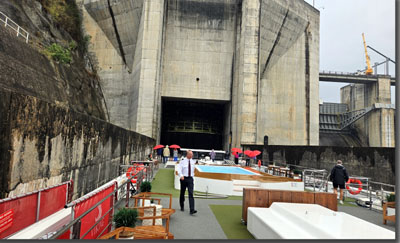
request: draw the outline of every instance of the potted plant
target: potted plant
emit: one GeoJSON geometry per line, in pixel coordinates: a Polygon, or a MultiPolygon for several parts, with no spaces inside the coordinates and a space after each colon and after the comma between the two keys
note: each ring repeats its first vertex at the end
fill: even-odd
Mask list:
{"type": "Polygon", "coordinates": [[[296,177],[301,178],[302,176],[302,171],[298,169],[294,169],[293,172],[293,176],[296,177]]]}
{"type": "MultiPolygon", "coordinates": [[[[138,213],[136,209],[122,208],[114,215],[113,220],[115,223],[115,228],[117,229],[121,227],[127,227],[134,228],[137,220],[138,213]]],[[[133,236],[133,232],[130,232],[124,231],[120,233],[120,237],[128,238],[133,236]]]]}
{"type": "Polygon", "coordinates": [[[143,181],[140,186],[140,192],[151,192],[151,187],[152,189],[151,182],[147,181],[143,181]]]}
{"type": "Polygon", "coordinates": [[[386,195],[386,198],[387,202],[395,202],[395,194],[393,193],[386,195]]]}

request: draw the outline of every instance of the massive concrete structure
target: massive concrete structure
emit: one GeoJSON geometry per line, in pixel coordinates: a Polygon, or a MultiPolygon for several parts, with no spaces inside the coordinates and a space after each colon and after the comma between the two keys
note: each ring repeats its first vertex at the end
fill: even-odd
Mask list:
{"type": "Polygon", "coordinates": [[[96,58],[102,86],[111,122],[127,129],[133,130],[167,144],[176,143],[186,147],[228,149],[232,147],[250,145],[262,145],[267,135],[269,144],[280,145],[319,145],[319,120],[318,116],[319,102],[319,12],[303,0],[115,0],[77,0],[83,11],[85,32],[92,36],[90,50],[96,58]]]}
{"type": "Polygon", "coordinates": [[[368,112],[360,119],[354,123],[354,129],[358,132],[359,138],[372,147],[395,147],[395,121],[394,117],[395,113],[395,109],[393,104],[391,104],[390,77],[386,76],[378,77],[377,82],[369,84],[352,84],[341,88],[341,103],[347,104],[349,111],[367,110],[368,112]]]}

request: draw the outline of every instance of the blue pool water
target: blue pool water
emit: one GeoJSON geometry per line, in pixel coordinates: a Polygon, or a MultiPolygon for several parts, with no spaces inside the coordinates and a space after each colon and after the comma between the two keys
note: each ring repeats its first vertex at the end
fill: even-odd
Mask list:
{"type": "Polygon", "coordinates": [[[244,175],[259,175],[257,174],[252,172],[241,168],[240,167],[236,167],[218,166],[204,166],[200,165],[195,167],[201,172],[214,173],[239,174],[244,175]]]}

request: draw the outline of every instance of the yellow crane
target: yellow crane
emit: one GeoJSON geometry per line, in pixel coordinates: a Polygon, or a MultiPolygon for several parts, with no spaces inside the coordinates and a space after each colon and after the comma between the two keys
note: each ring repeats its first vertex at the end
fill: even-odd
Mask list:
{"type": "Polygon", "coordinates": [[[373,71],[370,64],[370,58],[367,52],[367,47],[365,39],[364,33],[362,33],[363,41],[365,50],[366,60],[367,66],[367,70],[365,72],[366,75],[370,75],[374,72],[373,71]]]}

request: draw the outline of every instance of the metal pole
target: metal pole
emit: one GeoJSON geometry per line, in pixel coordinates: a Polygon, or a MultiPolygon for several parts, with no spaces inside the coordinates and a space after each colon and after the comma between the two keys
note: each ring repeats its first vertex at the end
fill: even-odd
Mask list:
{"type": "Polygon", "coordinates": [[[126,207],[129,207],[129,200],[130,194],[129,196],[130,192],[130,179],[128,179],[127,187],[126,194],[126,207]]]}
{"type": "Polygon", "coordinates": [[[375,62],[374,70],[374,74],[377,75],[378,74],[377,69],[379,63],[375,62]]]}
{"type": "Polygon", "coordinates": [[[36,222],[39,221],[40,208],[41,192],[41,191],[38,192],[37,205],[36,218],[36,222]]]}
{"type": "Polygon", "coordinates": [[[8,17],[6,15],[5,23],[5,27],[7,27],[8,17]]]}
{"type": "Polygon", "coordinates": [[[18,26],[17,29],[17,38],[19,36],[20,26],[18,26]]]}
{"type": "Polygon", "coordinates": [[[386,67],[385,74],[388,75],[389,75],[389,58],[386,58],[386,67]]]}

